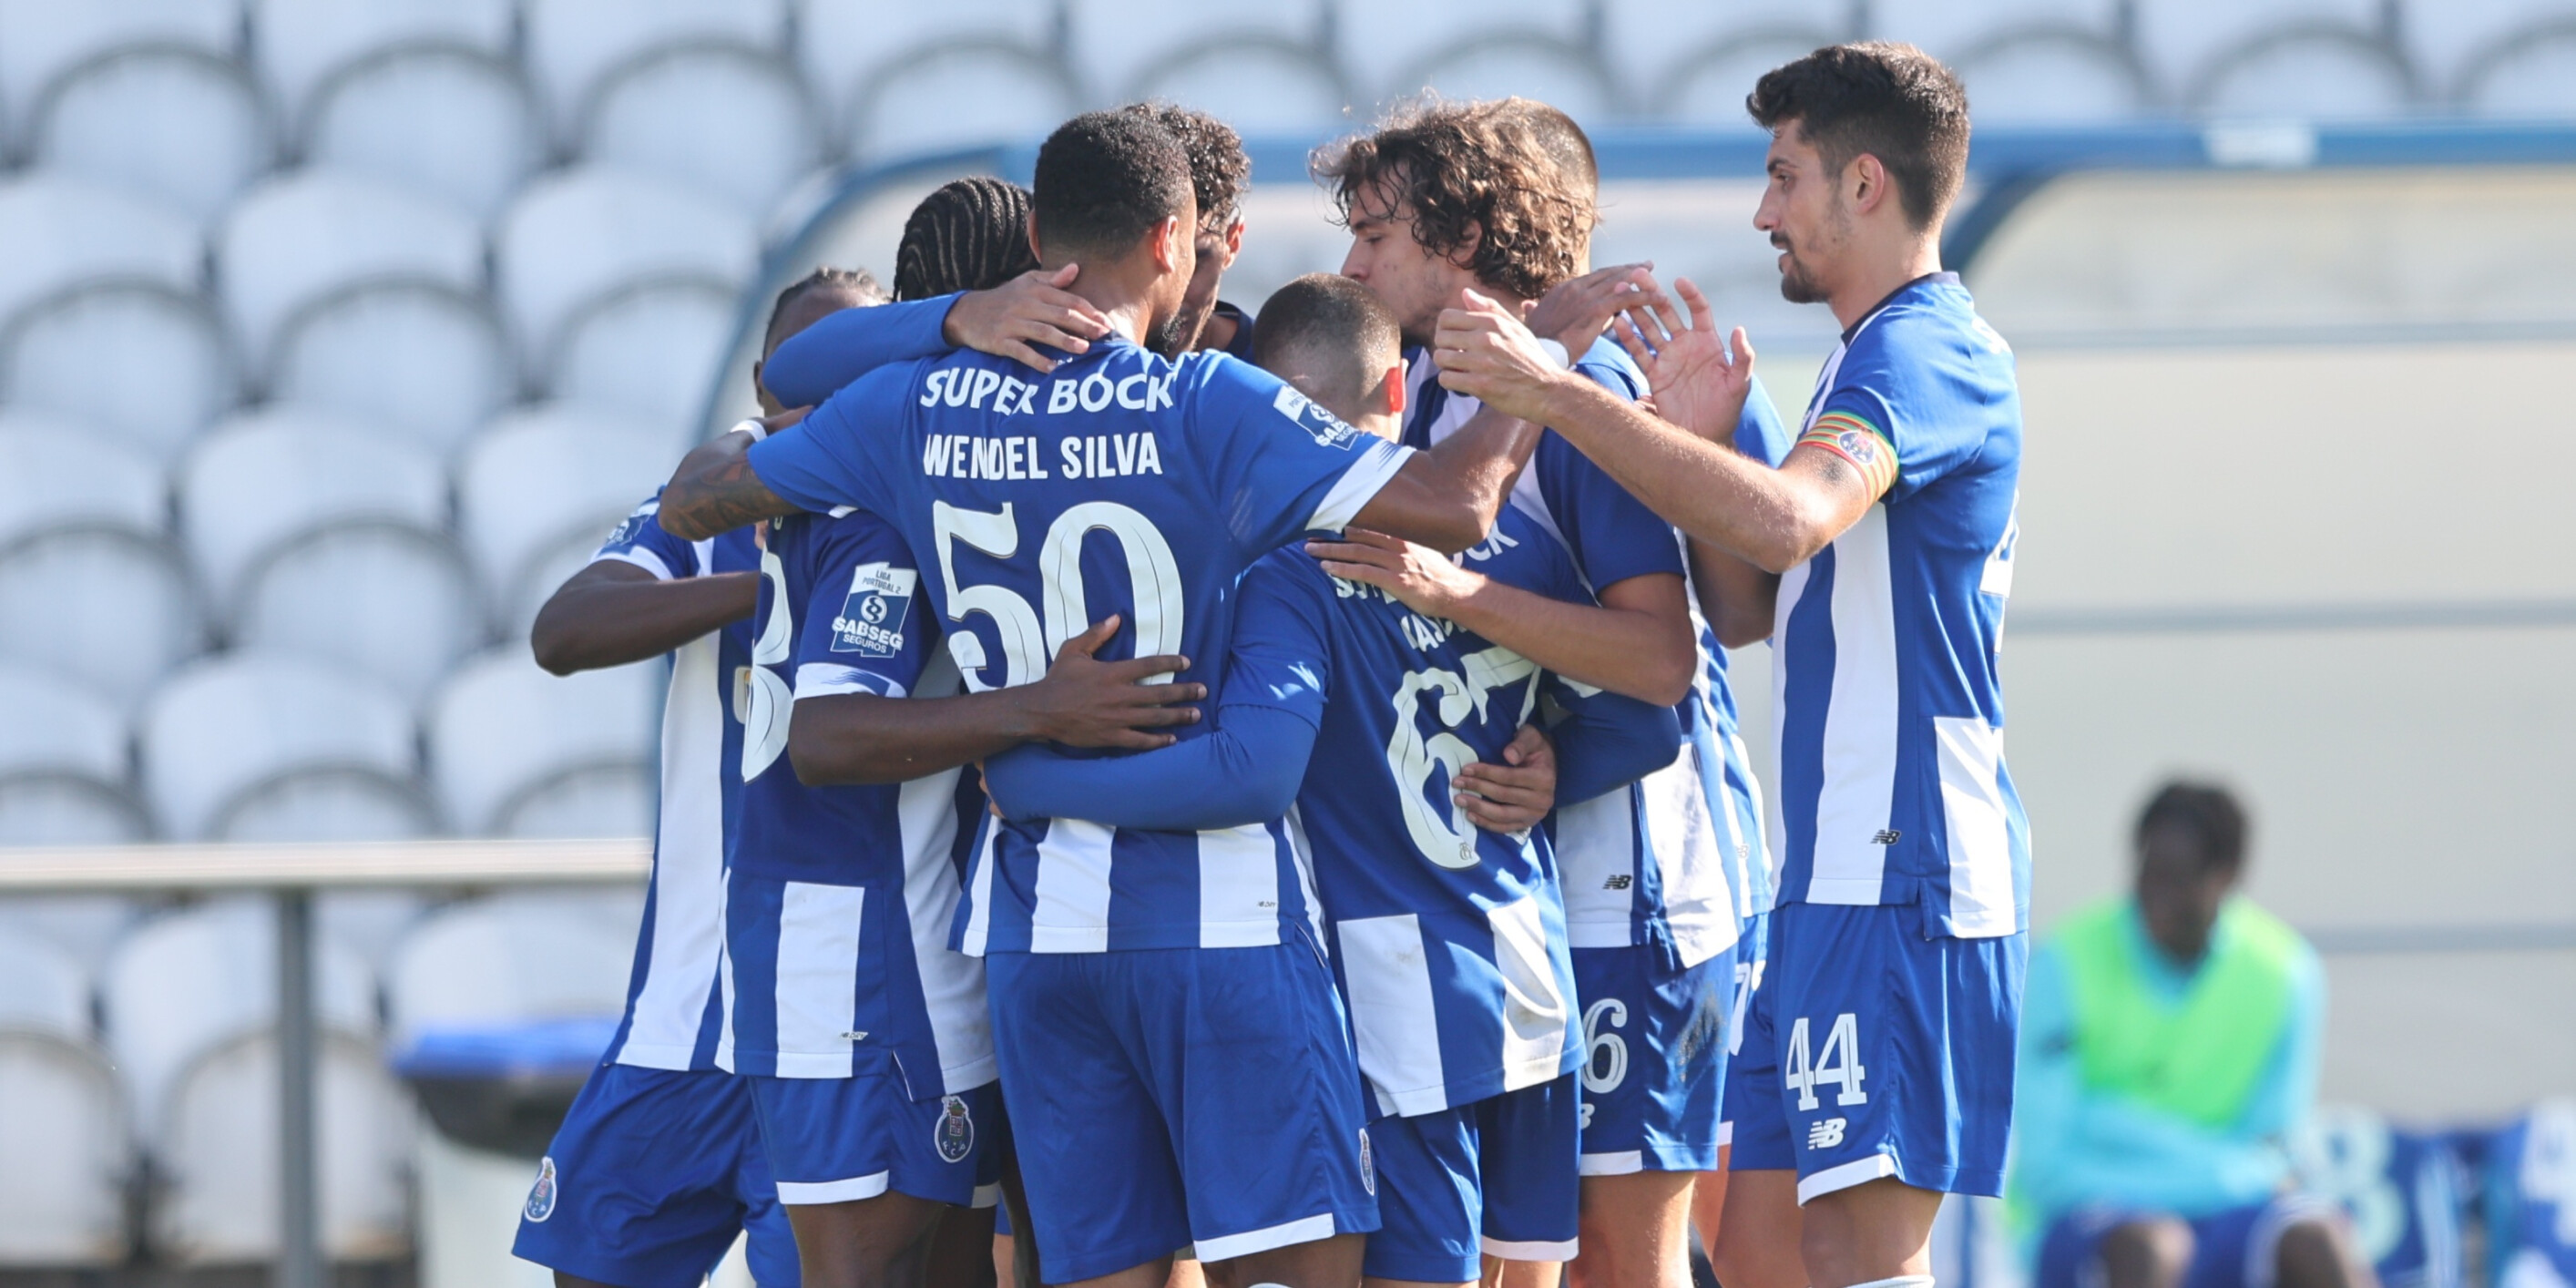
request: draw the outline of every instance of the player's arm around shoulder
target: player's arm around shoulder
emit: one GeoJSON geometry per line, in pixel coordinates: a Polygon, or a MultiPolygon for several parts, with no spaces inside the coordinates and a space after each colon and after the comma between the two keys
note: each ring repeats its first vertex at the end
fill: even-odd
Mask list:
{"type": "Polygon", "coordinates": [[[660,526],[656,501],[646,501],[613,531],[594,560],[569,578],[541,607],[530,631],[531,650],[540,667],[557,675],[626,664],[658,656],[752,613],[757,603],[758,576],[748,572],[719,572],[699,567],[697,551],[660,526]]]}

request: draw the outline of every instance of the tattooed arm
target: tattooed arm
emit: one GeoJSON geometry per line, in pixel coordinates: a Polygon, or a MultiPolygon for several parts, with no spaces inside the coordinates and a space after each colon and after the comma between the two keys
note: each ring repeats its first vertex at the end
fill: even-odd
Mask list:
{"type": "MultiPolygon", "coordinates": [[[[774,494],[752,469],[746,454],[754,439],[749,433],[737,429],[700,445],[685,456],[662,494],[659,519],[665,529],[684,540],[702,540],[757,521],[799,513],[799,508],[774,494]]],[[[771,430],[785,428],[803,417],[802,409],[763,420],[771,430]]]]}

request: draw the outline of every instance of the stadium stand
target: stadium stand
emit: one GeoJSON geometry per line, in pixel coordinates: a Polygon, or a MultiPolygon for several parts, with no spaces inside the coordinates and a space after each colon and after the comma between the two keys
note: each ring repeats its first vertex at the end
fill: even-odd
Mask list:
{"type": "Polygon", "coordinates": [[[1068,54],[1096,99],[1117,100],[1167,97],[1192,103],[1248,133],[1321,133],[1332,129],[1351,95],[1329,48],[1330,10],[1319,0],[1290,3],[1190,3],[1186,0],[1075,0],[1067,6],[1068,54]]]}
{"type": "Polygon", "coordinates": [[[792,67],[768,52],[731,45],[707,44],[669,49],[633,63],[608,78],[595,95],[582,127],[580,153],[592,162],[635,169],[718,198],[730,198],[747,218],[760,219],[795,180],[816,166],[822,155],[821,125],[792,67]]]}
{"type": "Polygon", "coordinates": [[[482,288],[485,249],[475,222],[455,211],[381,182],[309,168],[248,193],[226,219],[215,248],[216,269],[235,334],[255,371],[264,371],[277,338],[344,294],[387,283],[432,285],[470,297],[482,288]]]}
{"type": "Polygon", "coordinates": [[[503,217],[495,238],[497,290],[533,381],[550,373],[567,335],[588,311],[641,288],[675,282],[701,283],[730,296],[748,275],[759,253],[753,223],[729,206],[652,177],[604,167],[583,167],[542,178],[531,184],[503,217]]]}
{"type": "Polygon", "coordinates": [[[1649,115],[1700,124],[1741,125],[1744,90],[1758,74],[1796,54],[1843,37],[1852,31],[1853,12],[1846,0],[1758,0],[1754,3],[1719,6],[1680,0],[1625,0],[1606,9],[1602,34],[1604,48],[1626,84],[1631,108],[1649,115]]]}
{"type": "Polygon", "coordinates": [[[0,667],[0,845],[118,844],[144,840],[150,835],[149,819],[128,790],[128,736],[125,722],[113,704],[83,687],[17,664],[0,667]]]}
{"type": "Polygon", "coordinates": [[[250,58],[272,100],[289,122],[303,122],[315,96],[359,67],[398,53],[427,50],[464,51],[498,61],[510,57],[517,22],[513,0],[249,0],[250,58]]]}
{"type": "Polygon", "coordinates": [[[492,219],[545,157],[547,149],[535,106],[512,64],[479,51],[434,46],[395,48],[348,67],[319,88],[293,139],[298,154],[307,164],[326,165],[383,179],[453,205],[480,220],[492,219]]]}
{"type": "Polygon", "coordinates": [[[52,0],[8,0],[0,5],[0,103],[11,123],[34,119],[38,105],[66,77],[93,63],[125,50],[151,47],[189,50],[230,59],[239,49],[241,19],[238,0],[133,0],[129,3],[65,5],[52,0]]]}
{"type": "Polygon", "coordinates": [[[426,1028],[512,1021],[616,1017],[624,1008],[635,925],[642,912],[636,895],[621,893],[529,892],[462,901],[439,910],[414,929],[389,967],[386,983],[390,1047],[404,1050],[426,1028]]]}
{"type": "Polygon", "coordinates": [[[448,817],[464,830],[500,836],[557,837],[637,835],[649,831],[654,797],[651,770],[655,739],[653,697],[659,682],[652,666],[639,664],[556,679],[541,671],[522,649],[507,648],[486,655],[460,669],[433,701],[425,721],[430,764],[438,796],[448,817]]]}
{"type": "Polygon", "coordinates": [[[275,134],[255,85],[231,58],[195,50],[144,46],[118,50],[63,76],[36,105],[29,126],[28,149],[35,163],[167,203],[203,226],[218,217],[248,180],[272,164],[275,134]]]}
{"type": "Polygon", "coordinates": [[[261,653],[237,653],[199,663],[173,677],[153,697],[139,721],[141,783],[167,837],[190,840],[366,840],[421,836],[434,830],[434,814],[416,785],[417,745],[408,705],[390,688],[325,662],[261,653]]]}
{"type": "Polygon", "coordinates": [[[937,5],[888,6],[865,0],[806,0],[799,15],[798,62],[834,133],[835,148],[866,158],[905,151],[903,125],[910,122],[936,131],[940,112],[963,114],[959,132],[922,134],[924,148],[988,137],[1012,137],[1026,131],[1018,111],[1032,101],[1061,104],[1080,101],[1069,70],[1056,52],[1064,36],[1063,13],[1055,0],[957,0],[937,5]],[[936,83],[936,77],[963,78],[959,68],[975,66],[1012,70],[1039,83],[1013,92],[1007,73],[993,80],[1004,96],[1000,103],[964,98],[933,100],[930,111],[916,111],[901,83],[936,83]],[[945,69],[924,69],[924,63],[948,64],[945,69]],[[1009,133],[984,133],[997,125],[1009,133]],[[880,129],[879,110],[888,114],[880,129]]]}
{"type": "Polygon", "coordinates": [[[78,962],[51,943],[0,928],[0,1105],[0,1157],[10,1161],[0,1172],[0,1267],[102,1267],[123,1261],[129,1248],[124,1199],[131,1162],[129,1129],[114,1073],[94,1038],[90,983],[78,962]]]}
{"type": "Polygon", "coordinates": [[[515,355],[500,322],[481,293],[430,280],[377,280],[334,289],[300,310],[276,337],[263,378],[264,391],[274,402],[330,412],[408,439],[438,459],[448,459],[474,430],[516,398],[519,384],[515,355]]]}
{"type": "Polygon", "coordinates": [[[1389,22],[1365,0],[1337,0],[1334,28],[1337,56],[1361,102],[1390,100],[1430,86],[1455,97],[1499,97],[1515,93],[1553,103],[1581,121],[1623,115],[1626,105],[1612,85],[1612,71],[1601,59],[1596,8],[1535,0],[1441,0],[1409,6],[1400,22],[1389,22]]]}
{"type": "Polygon", "coordinates": [[[524,0],[525,57],[532,81],[548,107],[557,139],[568,144],[578,138],[595,100],[615,78],[673,50],[697,46],[731,46],[768,54],[784,53],[790,16],[787,0],[667,0],[652,4],[635,4],[620,0],[524,0]]]}
{"type": "Polygon", "coordinates": [[[457,470],[457,508],[460,531],[488,594],[491,614],[513,640],[522,639],[541,602],[595,550],[602,536],[664,481],[682,449],[682,436],[670,422],[640,429],[634,417],[568,404],[552,404],[513,412],[498,419],[465,450],[457,470]]]}

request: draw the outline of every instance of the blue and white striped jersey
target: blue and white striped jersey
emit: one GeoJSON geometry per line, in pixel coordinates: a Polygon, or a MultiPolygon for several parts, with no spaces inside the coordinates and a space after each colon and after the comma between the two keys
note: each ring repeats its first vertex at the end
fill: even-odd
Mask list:
{"type": "MultiPolygon", "coordinates": [[[[988,689],[1039,679],[1061,643],[1114,613],[1123,621],[1104,657],[1183,653],[1216,699],[1233,630],[1235,581],[1257,558],[1308,530],[1339,531],[1403,465],[1405,450],[1358,434],[1265,372],[1221,354],[1193,353],[1173,362],[1114,335],[1032,383],[1021,365],[970,351],[880,368],[838,392],[802,423],[751,448],[751,466],[776,494],[812,511],[851,504],[884,516],[902,532],[923,570],[924,591],[969,689],[988,689]]],[[[1278,826],[1183,834],[1123,830],[1071,819],[989,826],[973,860],[956,942],[967,953],[1270,945],[1305,915],[1294,851],[1278,826]]]]}
{"type": "Polygon", "coordinates": [[[996,1077],[981,963],[947,947],[966,847],[983,799],[956,768],[899,785],[803,786],[785,753],[793,704],[821,696],[866,693],[885,700],[946,696],[958,689],[956,670],[931,646],[939,630],[917,603],[919,575],[899,534],[871,514],[798,515],[768,526],[740,761],[741,814],[732,851],[725,980],[727,1023],[719,1056],[722,1067],[745,1074],[810,1078],[853,1076],[858,1045],[890,1048],[916,1100],[979,1086],[996,1077]]]}
{"type": "MultiPolygon", "coordinates": [[[[1662,945],[1688,967],[1732,946],[1744,918],[1767,907],[1768,856],[1762,825],[1759,786],[1740,737],[1722,649],[1700,618],[1693,598],[1693,622],[1700,635],[1701,675],[1679,711],[1687,742],[1671,766],[1601,798],[1561,805],[1551,825],[1564,875],[1569,935],[1577,948],[1662,945]]],[[[1552,430],[1515,486],[1512,503],[1565,545],[1590,591],[1648,572],[1689,576],[1680,535],[1552,430]]],[[[1415,352],[1409,376],[1415,390],[1406,442],[1427,447],[1464,424],[1481,406],[1476,400],[1442,390],[1426,353],[1415,352]]],[[[1575,369],[1630,400],[1646,392],[1646,380],[1619,346],[1605,338],[1575,361],[1575,369]]],[[[1756,392],[1738,429],[1738,449],[1774,463],[1787,452],[1787,438],[1767,397],[1756,392]]]]}
{"type": "MultiPolygon", "coordinates": [[[[1270,556],[1245,576],[1234,676],[1238,694],[1251,676],[1318,728],[1293,817],[1307,845],[1356,1037],[1359,1060],[1381,1113],[1430,1113],[1552,1080],[1580,1064],[1581,1040],[1557,867],[1544,829],[1512,837],[1479,829],[1451,800],[1450,776],[1471,761],[1496,762],[1545,689],[1563,707],[1618,711],[1651,730],[1664,758],[1682,743],[1672,711],[1565,683],[1514,652],[1445,621],[1424,617],[1376,589],[1332,578],[1311,558],[1293,548],[1270,556]]],[[[1528,516],[1507,508],[1487,542],[1463,556],[1468,567],[1550,598],[1591,602],[1565,550],[1528,516]]]]}
{"type": "MultiPolygon", "coordinates": [[[[741,723],[727,700],[736,672],[749,664],[751,627],[748,621],[731,624],[674,651],[662,723],[659,804],[653,864],[623,1020],[605,1058],[612,1063],[668,1070],[713,1070],[721,1017],[718,996],[726,847],[739,811],[735,782],[727,770],[741,746],[741,723]]],[[[723,572],[752,571],[758,554],[748,529],[693,543],[674,537],[658,524],[658,496],[641,504],[612,532],[593,559],[628,562],[666,580],[723,572]]]]}
{"type": "Polygon", "coordinates": [[[1778,901],[1867,905],[1920,903],[1927,935],[2004,936],[2027,929],[2029,858],[2026,820],[2002,755],[2004,717],[1997,655],[2015,556],[2022,424],[2011,349],[1980,317],[1956,275],[1941,272],[1910,283],[1849,329],[1821,372],[1805,424],[1876,435],[1893,448],[1898,472],[1891,489],[1853,527],[1781,580],[1774,633],[1777,772],[1771,827],[1783,854],[1778,901]]]}

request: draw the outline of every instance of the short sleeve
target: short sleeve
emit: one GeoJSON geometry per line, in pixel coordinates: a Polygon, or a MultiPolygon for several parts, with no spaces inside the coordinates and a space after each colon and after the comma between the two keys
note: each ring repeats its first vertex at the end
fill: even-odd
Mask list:
{"type": "Polygon", "coordinates": [[[1338,532],[1400,471],[1411,450],[1359,432],[1269,373],[1223,356],[1201,354],[1184,360],[1202,367],[1180,374],[1191,390],[1190,433],[1204,448],[1198,457],[1210,473],[1207,483],[1242,548],[1267,551],[1311,530],[1338,532]]]}
{"type": "Polygon", "coordinates": [[[919,600],[919,575],[907,548],[893,528],[872,515],[858,514],[836,519],[814,518],[814,575],[804,604],[795,657],[796,698],[858,693],[899,698],[908,696],[925,666],[935,633],[919,600]]]}
{"type": "Polygon", "coordinates": [[[1813,431],[1869,431],[1894,448],[1898,474],[1886,497],[1900,501],[1974,458],[1983,449],[1987,420],[1979,415],[1943,414],[1961,394],[1947,387],[1960,357],[1939,318],[1919,308],[1894,304],[1856,338],[1821,408],[1813,431]]]}
{"type": "Polygon", "coordinates": [[[1781,464],[1794,444],[1794,438],[1760,378],[1756,375],[1753,379],[1735,434],[1735,447],[1743,455],[1775,468],[1781,464]]]}
{"type": "MultiPolygon", "coordinates": [[[[1643,574],[1684,572],[1683,555],[1673,529],[1609,476],[1602,468],[1552,430],[1542,440],[1535,466],[1543,499],[1585,580],[1596,590],[1643,574]]],[[[1643,381],[1624,360],[1616,363],[1600,360],[1600,346],[1574,368],[1615,394],[1632,401],[1640,395],[1643,381]]]]}
{"type": "Polygon", "coordinates": [[[821,513],[846,505],[881,513],[890,512],[886,484],[903,451],[901,433],[904,404],[917,363],[880,368],[833,395],[798,424],[752,445],[747,456],[752,470],[773,493],[806,512],[821,513]]]}
{"type": "Polygon", "coordinates": [[[659,492],[645,500],[612,530],[591,560],[624,562],[642,568],[662,581],[697,576],[706,569],[701,568],[696,545],[670,534],[658,521],[659,492]]]}
{"type": "Polygon", "coordinates": [[[1229,660],[1222,705],[1256,704],[1285,711],[1319,728],[1330,680],[1331,647],[1325,632],[1335,610],[1330,580],[1300,549],[1275,550],[1248,570],[1240,582],[1233,648],[1229,660]],[[1303,569],[1290,561],[1305,561],[1303,569]]]}
{"type": "Polygon", "coordinates": [[[959,296],[947,295],[929,299],[839,310],[785,340],[762,364],[761,382],[786,407],[819,405],[840,389],[885,365],[939,355],[950,348],[943,335],[945,318],[959,296]]]}

